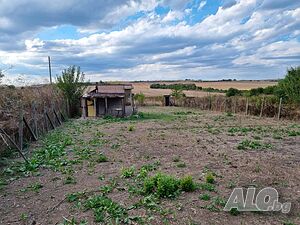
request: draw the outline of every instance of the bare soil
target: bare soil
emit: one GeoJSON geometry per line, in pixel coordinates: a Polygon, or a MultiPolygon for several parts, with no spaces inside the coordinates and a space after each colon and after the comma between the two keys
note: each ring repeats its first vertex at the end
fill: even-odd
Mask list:
{"type": "MultiPolygon", "coordinates": [[[[66,200],[66,195],[74,192],[83,191],[91,193],[98,192],[99,188],[109,183],[110,179],[117,179],[117,186],[107,195],[114,201],[127,208],[134,204],[142,197],[137,195],[130,195],[126,182],[120,175],[122,168],[133,166],[138,169],[147,164],[159,161],[158,169],[152,173],[159,171],[179,177],[191,175],[196,183],[204,183],[206,170],[212,171],[215,175],[215,191],[197,190],[193,192],[183,193],[174,199],[161,199],[160,206],[169,212],[164,214],[150,211],[142,207],[128,210],[128,214],[146,217],[152,216],[146,224],[289,224],[300,224],[300,136],[289,135],[291,131],[300,131],[300,124],[292,121],[278,121],[274,119],[218,114],[213,112],[171,107],[143,107],[139,111],[155,114],[163,113],[167,116],[146,120],[133,120],[105,123],[101,123],[102,119],[85,121],[80,119],[72,121],[60,128],[65,133],[73,136],[74,145],[68,146],[68,158],[74,158],[73,149],[95,139],[97,132],[103,133],[104,145],[83,145],[107,156],[108,162],[96,163],[86,160],[81,164],[73,165],[75,184],[65,184],[65,174],[48,169],[40,169],[38,175],[18,178],[8,183],[0,192],[0,224],[61,224],[66,217],[69,221],[75,217],[77,221],[85,220],[90,224],[97,224],[92,211],[78,209],[73,203],[66,200]],[[255,187],[259,189],[266,187],[273,187],[278,190],[280,197],[280,202],[292,202],[291,213],[285,214],[278,212],[243,212],[236,216],[223,211],[221,206],[216,211],[208,207],[213,202],[201,200],[199,196],[204,193],[209,194],[212,198],[219,197],[227,201],[234,187],[255,187]],[[253,149],[239,150],[238,145],[245,140],[252,140],[272,147],[264,149],[253,149]],[[36,191],[27,188],[34,183],[41,183],[43,187],[36,191]],[[240,132],[230,128],[253,128],[246,132],[240,132]],[[186,166],[178,166],[179,162],[186,166]],[[99,176],[103,176],[103,180],[99,180],[99,176]]],[[[37,142],[31,148],[32,153],[37,148],[43,147],[43,143],[37,142]]]]}

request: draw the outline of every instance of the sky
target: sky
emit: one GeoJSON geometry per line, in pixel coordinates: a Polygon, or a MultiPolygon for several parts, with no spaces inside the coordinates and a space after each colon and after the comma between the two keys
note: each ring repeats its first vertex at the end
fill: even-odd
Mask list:
{"type": "Polygon", "coordinates": [[[0,68],[5,74],[3,83],[20,85],[36,83],[48,83],[48,55],[52,60],[52,73],[54,77],[61,74],[61,71],[71,65],[78,65],[86,75],[86,80],[95,81],[106,80],[166,80],[189,79],[215,80],[220,79],[278,79],[284,76],[288,67],[300,66],[300,0],[138,0],[53,0],[49,1],[35,0],[0,0],[0,68]]]}

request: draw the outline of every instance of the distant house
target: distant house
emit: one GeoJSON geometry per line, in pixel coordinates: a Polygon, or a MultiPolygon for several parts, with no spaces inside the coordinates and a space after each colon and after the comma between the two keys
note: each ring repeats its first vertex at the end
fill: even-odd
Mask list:
{"type": "Polygon", "coordinates": [[[84,93],[81,98],[82,115],[85,119],[85,117],[99,117],[107,115],[124,117],[125,116],[129,116],[133,114],[135,109],[132,91],[133,87],[131,84],[119,84],[115,85],[109,84],[96,84],[96,86],[94,87],[89,86],[84,93]]]}

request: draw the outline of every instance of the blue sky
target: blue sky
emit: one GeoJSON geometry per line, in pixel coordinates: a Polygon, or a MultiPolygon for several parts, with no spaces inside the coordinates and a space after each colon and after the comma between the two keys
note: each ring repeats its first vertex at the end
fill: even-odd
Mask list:
{"type": "Polygon", "coordinates": [[[3,82],[17,84],[46,83],[48,78],[47,55],[52,56],[53,74],[60,74],[61,70],[71,65],[79,65],[86,74],[86,78],[92,81],[107,80],[140,80],[201,79],[205,80],[228,79],[274,79],[283,77],[288,67],[300,65],[300,2],[296,0],[215,0],[110,0],[91,0],[87,1],[77,0],[53,0],[49,2],[37,0],[0,0],[0,69],[5,71],[6,76],[3,82]]]}

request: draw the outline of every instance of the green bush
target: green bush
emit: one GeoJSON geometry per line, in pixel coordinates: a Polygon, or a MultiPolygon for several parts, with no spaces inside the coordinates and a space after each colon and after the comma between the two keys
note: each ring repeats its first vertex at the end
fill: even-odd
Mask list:
{"type": "Polygon", "coordinates": [[[138,102],[138,104],[142,106],[143,104],[144,106],[145,96],[143,93],[138,93],[134,95],[134,100],[138,102]]]}
{"type": "Polygon", "coordinates": [[[212,184],[216,181],[215,180],[213,173],[209,172],[208,172],[205,177],[206,183],[212,184]]]}
{"type": "Polygon", "coordinates": [[[174,197],[177,193],[178,195],[179,185],[179,181],[175,178],[171,176],[162,174],[158,174],[156,177],[156,181],[157,187],[156,193],[157,193],[159,197],[174,197]]]}
{"type": "Polygon", "coordinates": [[[300,103],[300,66],[299,66],[295,68],[293,68],[293,67],[287,71],[287,74],[285,78],[279,82],[278,89],[278,93],[280,96],[278,97],[282,97],[288,100],[289,102],[294,103],[300,103]]]}
{"type": "Polygon", "coordinates": [[[196,188],[196,186],[194,182],[193,183],[193,179],[192,176],[186,176],[180,179],[180,186],[181,190],[187,192],[191,192],[195,190],[196,188]]]}
{"type": "Polygon", "coordinates": [[[196,185],[193,180],[192,176],[186,176],[180,179],[178,179],[172,176],[160,173],[157,173],[157,174],[151,177],[146,178],[144,181],[144,193],[147,194],[156,194],[158,197],[163,198],[168,198],[177,196],[180,192],[180,191],[184,191],[189,192],[193,191],[196,189],[196,185]]]}
{"type": "Polygon", "coordinates": [[[228,97],[237,96],[241,96],[242,95],[242,91],[235,88],[229,88],[226,92],[226,96],[228,97]]]}

